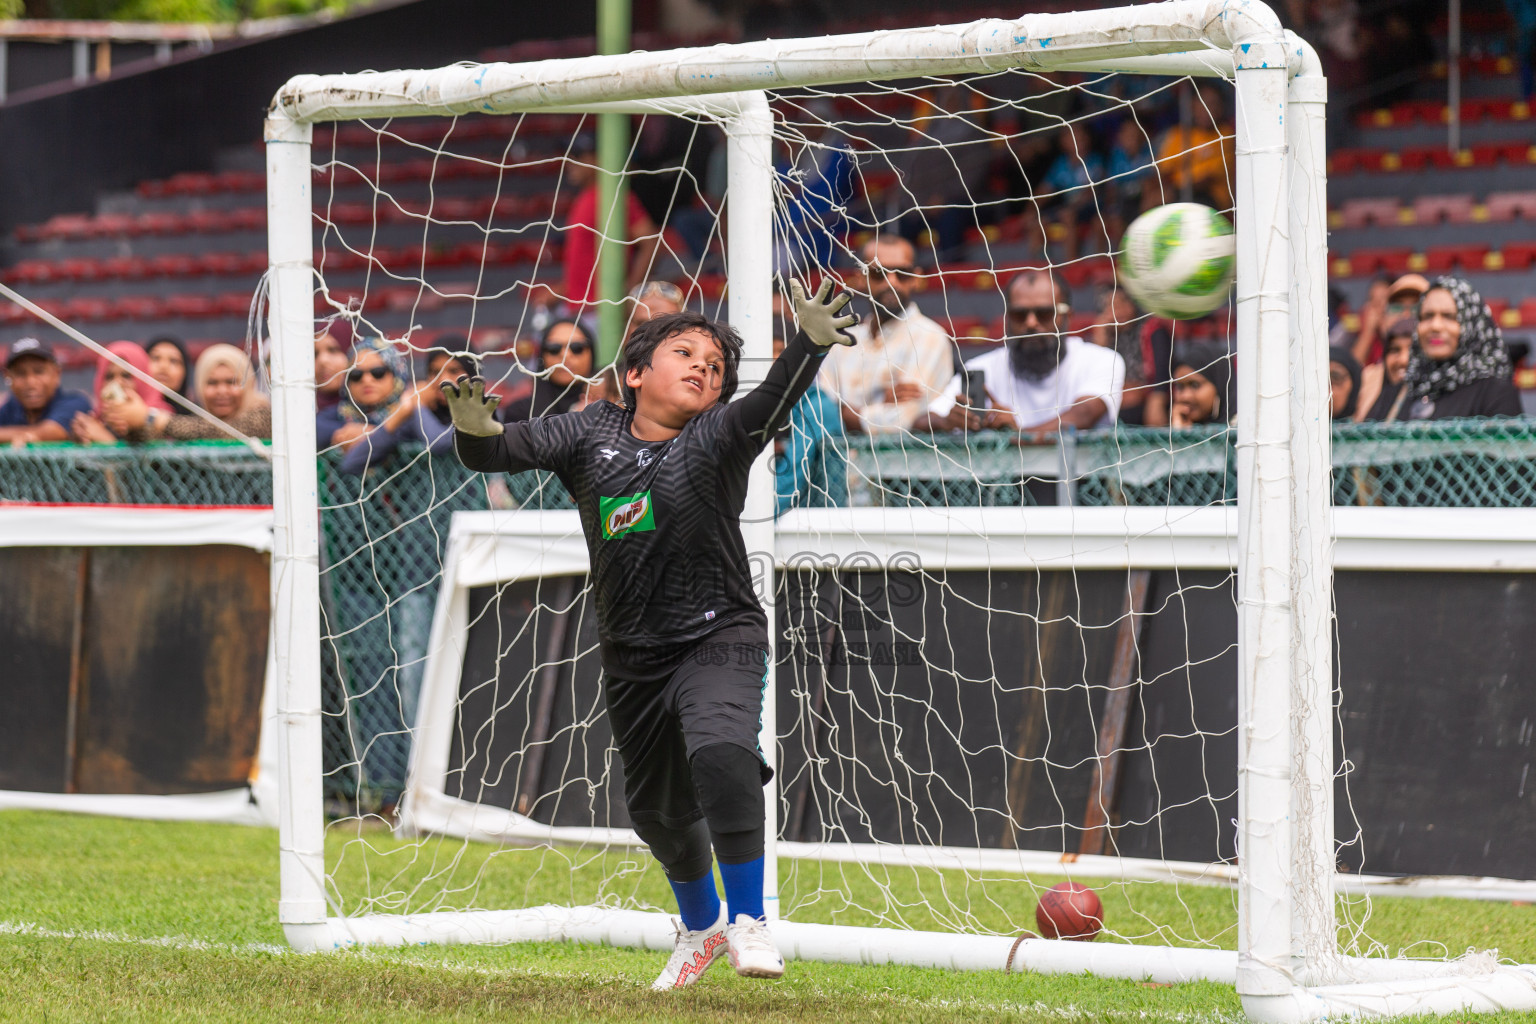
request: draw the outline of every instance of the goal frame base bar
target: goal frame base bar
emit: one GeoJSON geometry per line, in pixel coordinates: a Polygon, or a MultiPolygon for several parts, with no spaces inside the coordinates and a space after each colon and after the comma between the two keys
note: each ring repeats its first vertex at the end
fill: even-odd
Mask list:
{"type": "MultiPolygon", "coordinates": [[[[1075,974],[1172,984],[1204,980],[1229,985],[1236,983],[1239,956],[1235,951],[1057,940],[1034,937],[985,936],[780,921],[768,925],[787,960],[868,965],[896,965],[957,970],[1075,974]]],[[[1316,1020],[1334,1017],[1494,1011],[1536,1008],[1536,968],[1501,965],[1488,955],[1455,961],[1338,957],[1332,967],[1333,983],[1302,989],[1262,1002],[1259,1014],[1245,1001],[1250,1016],[1258,1020],[1316,1020]]],[[[361,946],[395,947],[453,943],[577,942],[663,952],[674,947],[674,919],[667,914],[593,906],[567,907],[548,905],[524,910],[459,912],[329,918],[324,924],[284,926],[291,945],[305,952],[361,946]]]]}

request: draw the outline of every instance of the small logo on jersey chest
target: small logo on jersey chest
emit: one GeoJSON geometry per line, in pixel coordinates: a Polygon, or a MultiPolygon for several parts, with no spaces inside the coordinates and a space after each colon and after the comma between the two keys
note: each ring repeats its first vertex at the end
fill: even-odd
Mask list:
{"type": "Polygon", "coordinates": [[[612,498],[600,497],[599,507],[603,539],[614,539],[632,532],[655,531],[655,523],[650,492],[646,491],[636,495],[612,498]]]}
{"type": "Polygon", "coordinates": [[[639,467],[644,468],[648,466],[653,460],[653,452],[649,449],[640,449],[636,456],[639,467]]]}
{"type": "Polygon", "coordinates": [[[601,448],[600,452],[606,461],[611,461],[613,457],[620,454],[618,450],[609,448],[601,448]]]}

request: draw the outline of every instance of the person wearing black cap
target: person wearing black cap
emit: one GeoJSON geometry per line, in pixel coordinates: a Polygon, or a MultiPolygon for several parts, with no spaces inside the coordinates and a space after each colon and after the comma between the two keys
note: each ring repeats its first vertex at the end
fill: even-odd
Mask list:
{"type": "Polygon", "coordinates": [[[6,357],[5,378],[11,394],[0,406],[0,442],[18,446],[36,442],[69,440],[70,424],[77,413],[89,414],[92,410],[91,398],[81,392],[61,388],[60,366],[50,345],[36,338],[22,338],[12,345],[6,357]]]}

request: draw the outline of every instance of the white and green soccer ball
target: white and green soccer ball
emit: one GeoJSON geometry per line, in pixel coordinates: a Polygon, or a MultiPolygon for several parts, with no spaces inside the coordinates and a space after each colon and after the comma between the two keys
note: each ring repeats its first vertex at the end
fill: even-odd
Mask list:
{"type": "Polygon", "coordinates": [[[1126,230],[1119,262],[1120,283],[1137,303],[1155,315],[1175,319],[1188,319],[1207,315],[1225,304],[1234,275],[1235,243],[1231,223],[1215,210],[1197,203],[1176,203],[1153,208],[1135,219],[1126,230]]]}

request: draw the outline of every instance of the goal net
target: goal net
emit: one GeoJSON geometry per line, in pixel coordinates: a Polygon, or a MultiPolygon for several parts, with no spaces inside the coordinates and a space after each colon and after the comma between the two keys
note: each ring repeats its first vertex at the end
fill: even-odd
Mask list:
{"type": "Polygon", "coordinates": [[[744,336],[743,389],[759,379],[787,333],[785,282],[829,275],[853,291],[876,339],[827,372],[755,469],[742,527],[774,645],[761,745],[777,772],[769,790],[768,909],[787,957],[1226,981],[1264,1019],[1536,1005],[1531,974],[1492,962],[1386,958],[1408,943],[1372,935],[1365,874],[1336,906],[1335,864],[1371,870],[1335,767],[1328,472],[1322,81],[1312,52],[1259,6],[1181,0],[1140,8],[704,49],[292,79],[269,111],[270,317],[277,535],[273,567],[282,832],[282,923],[295,946],[570,938],[670,948],[667,882],[630,829],[604,705],[585,541],[568,494],[550,474],[487,478],[463,470],[430,426],[396,446],[352,439],[448,372],[478,368],[519,414],[544,414],[613,394],[601,371],[636,318],[677,306],[728,319],[744,336]],[[1222,209],[1236,227],[1234,301],[1201,322],[1158,321],[1121,291],[1114,260],[1127,222],[1146,208],[1189,199],[1222,209]],[[1047,287],[1048,350],[1010,362],[1041,379],[1098,358],[1102,421],[1055,429],[1055,405],[1020,429],[955,430],[948,413],[968,361],[1010,349],[1010,285],[1047,287]],[[1105,905],[1099,943],[1035,939],[1037,898],[1064,878],[1095,888],[1105,905]],[[353,344],[351,376],[315,381],[317,334],[353,344]],[[1168,408],[1174,369],[1211,385],[1215,409],[1168,408]],[[375,364],[402,386],[364,399],[375,364]]]}

